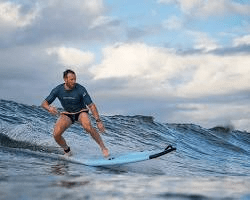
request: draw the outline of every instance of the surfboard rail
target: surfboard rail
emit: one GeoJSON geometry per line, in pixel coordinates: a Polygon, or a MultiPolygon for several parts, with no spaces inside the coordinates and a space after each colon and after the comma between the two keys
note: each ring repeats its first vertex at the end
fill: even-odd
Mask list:
{"type": "Polygon", "coordinates": [[[176,148],[174,147],[171,146],[173,145],[168,145],[167,148],[166,147],[164,151],[163,151],[149,156],[149,159],[152,159],[157,158],[171,152],[176,150],[176,148]]]}

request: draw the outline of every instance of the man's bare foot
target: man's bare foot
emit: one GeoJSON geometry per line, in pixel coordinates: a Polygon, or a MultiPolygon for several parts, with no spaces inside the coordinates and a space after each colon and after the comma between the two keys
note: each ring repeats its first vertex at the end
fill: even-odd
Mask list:
{"type": "Polygon", "coordinates": [[[109,155],[109,150],[106,148],[104,148],[103,147],[102,152],[105,158],[106,156],[106,159],[109,155]]]}

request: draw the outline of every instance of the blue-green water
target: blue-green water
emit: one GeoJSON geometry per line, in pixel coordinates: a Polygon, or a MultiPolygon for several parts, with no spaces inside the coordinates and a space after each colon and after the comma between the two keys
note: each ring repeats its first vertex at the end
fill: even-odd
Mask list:
{"type": "MultiPolygon", "coordinates": [[[[103,137],[112,154],[163,148],[170,144],[177,147],[177,151],[154,160],[107,168],[92,167],[76,164],[61,160],[55,156],[63,153],[54,141],[52,134],[53,127],[57,117],[52,116],[39,107],[25,105],[10,101],[0,100],[0,199],[107,199],[239,199],[243,200],[250,199],[250,133],[222,128],[206,129],[194,124],[171,124],[154,122],[152,117],[138,116],[102,116],[107,130],[103,137]]],[[[64,135],[75,155],[90,158],[101,155],[99,148],[86,132],[78,124],[74,124],[64,135]]]]}

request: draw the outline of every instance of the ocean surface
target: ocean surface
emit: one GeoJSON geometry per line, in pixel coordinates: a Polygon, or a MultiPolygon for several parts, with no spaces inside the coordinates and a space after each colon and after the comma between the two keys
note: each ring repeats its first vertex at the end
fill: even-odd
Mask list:
{"type": "MultiPolygon", "coordinates": [[[[175,124],[161,123],[154,121],[153,117],[143,116],[126,116],[118,115],[101,117],[106,127],[106,132],[102,136],[112,155],[128,152],[161,149],[170,144],[177,148],[177,150],[159,158],[147,161],[106,168],[100,167],[91,167],[69,162],[59,158],[63,153],[53,139],[52,130],[57,117],[51,115],[40,107],[21,104],[12,101],[0,100],[0,200],[67,199],[71,200],[80,199],[105,199],[109,200],[118,199],[143,199],[147,200],[164,199],[177,200],[181,199],[208,200],[222,199],[227,200],[235,199],[246,200],[250,199],[250,133],[234,130],[229,127],[213,127],[207,129],[195,124],[175,124]]],[[[86,158],[93,158],[102,156],[98,146],[84,130],[76,123],[67,130],[64,135],[74,154],[86,158]]]]}

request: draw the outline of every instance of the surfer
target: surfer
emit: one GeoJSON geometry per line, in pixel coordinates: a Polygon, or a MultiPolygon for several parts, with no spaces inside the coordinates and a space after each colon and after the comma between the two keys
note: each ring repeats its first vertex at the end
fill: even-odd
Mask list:
{"type": "Polygon", "coordinates": [[[100,118],[96,105],[92,101],[86,89],[81,85],[76,82],[76,75],[74,71],[67,69],[63,74],[64,83],[59,85],[53,89],[49,95],[42,103],[42,107],[52,114],[55,115],[59,114],[58,110],[53,106],[50,105],[57,97],[65,111],[60,113],[60,116],[57,121],[54,128],[53,135],[55,140],[64,150],[65,154],[71,155],[69,154],[71,153],[70,149],[62,135],[67,128],[77,120],[82,126],[92,137],[100,147],[104,156],[107,157],[109,156],[109,150],[105,146],[103,141],[100,135],[96,129],[92,125],[88,115],[88,111],[90,110],[96,120],[97,126],[100,132],[104,132],[105,128],[100,118]]]}

